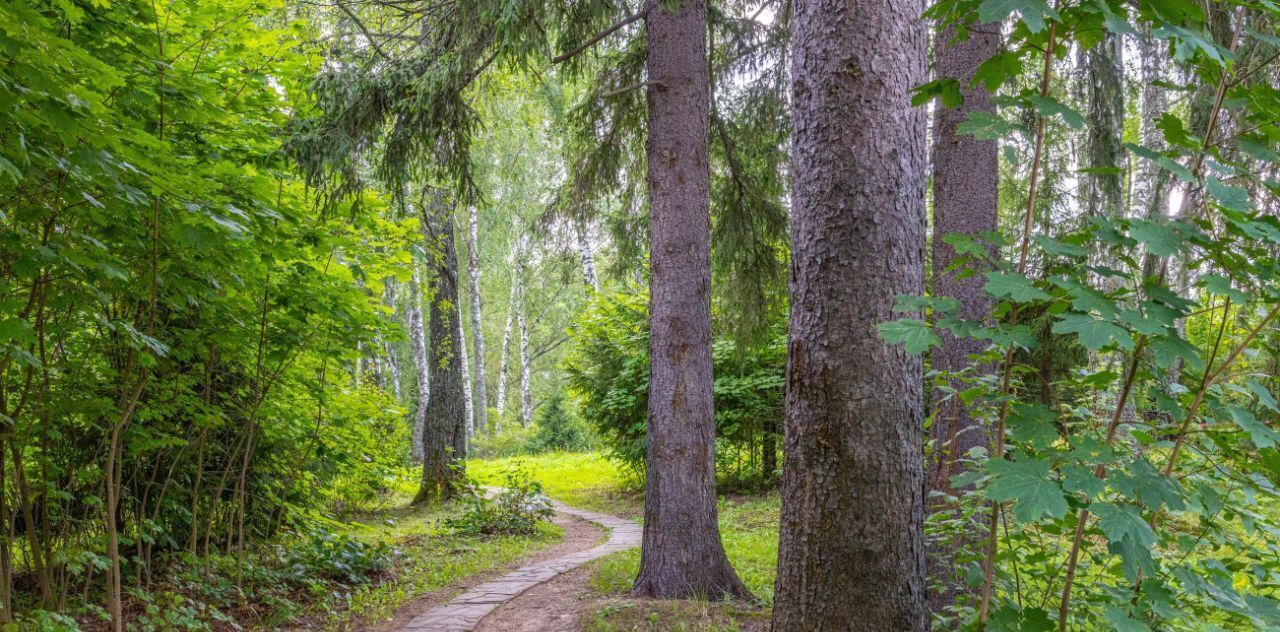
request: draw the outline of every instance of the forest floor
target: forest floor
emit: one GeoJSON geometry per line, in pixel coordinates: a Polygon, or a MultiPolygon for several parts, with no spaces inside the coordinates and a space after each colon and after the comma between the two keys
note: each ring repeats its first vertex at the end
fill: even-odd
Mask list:
{"type": "MultiPolygon", "coordinates": [[[[720,500],[721,530],[727,552],[740,577],[760,600],[761,605],[699,601],[669,601],[633,598],[627,595],[639,565],[639,551],[635,549],[612,554],[558,576],[519,595],[483,619],[478,630],[490,632],[584,631],[593,632],[657,631],[718,632],[763,630],[767,627],[774,580],[779,501],[776,492],[759,496],[737,496],[720,500]]],[[[574,506],[640,521],[643,511],[643,494],[609,461],[595,454],[554,454],[468,462],[470,476],[485,484],[500,484],[503,473],[518,466],[529,469],[551,497],[574,506]]]]}

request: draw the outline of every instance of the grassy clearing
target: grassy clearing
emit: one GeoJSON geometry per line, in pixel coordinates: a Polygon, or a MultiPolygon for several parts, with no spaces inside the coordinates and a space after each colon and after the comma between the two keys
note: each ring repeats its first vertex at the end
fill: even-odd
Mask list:
{"type": "MultiPolygon", "coordinates": [[[[589,586],[597,600],[594,613],[583,618],[587,629],[597,632],[641,630],[714,632],[767,628],[768,609],[694,601],[686,602],[625,599],[638,569],[640,552],[633,550],[609,556],[591,563],[589,586]]],[[[484,484],[500,484],[503,472],[512,467],[528,467],[550,496],[572,505],[610,513],[639,520],[643,512],[643,495],[628,485],[628,478],[612,462],[597,454],[551,454],[468,462],[469,474],[484,484]]],[[[766,606],[772,603],[776,564],[780,499],[776,491],[762,496],[733,496],[720,499],[719,514],[722,537],[730,561],[745,584],[766,606]]]]}

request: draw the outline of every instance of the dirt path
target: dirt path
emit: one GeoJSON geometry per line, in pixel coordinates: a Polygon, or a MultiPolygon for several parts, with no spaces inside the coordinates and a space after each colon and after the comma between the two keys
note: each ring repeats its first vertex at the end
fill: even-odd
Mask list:
{"type": "Polygon", "coordinates": [[[405,622],[398,616],[392,628],[408,632],[468,632],[479,629],[505,632],[509,630],[546,631],[573,629],[577,624],[576,601],[583,591],[586,577],[584,572],[569,573],[584,563],[611,553],[636,547],[640,542],[642,530],[640,524],[612,516],[570,507],[557,502],[554,506],[558,520],[566,520],[566,539],[560,544],[533,559],[538,560],[494,580],[478,584],[445,604],[423,609],[407,607],[406,612],[419,613],[405,622]],[[610,531],[607,541],[592,547],[599,540],[584,534],[599,533],[583,522],[593,523],[610,531]],[[570,537],[571,531],[582,535],[570,537]]]}

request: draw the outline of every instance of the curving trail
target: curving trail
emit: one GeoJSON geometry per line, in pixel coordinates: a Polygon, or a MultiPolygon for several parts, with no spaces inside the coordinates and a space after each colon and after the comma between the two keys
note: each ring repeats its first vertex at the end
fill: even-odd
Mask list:
{"type": "Polygon", "coordinates": [[[604,544],[522,567],[497,579],[476,585],[444,605],[432,608],[415,617],[399,629],[405,632],[469,632],[477,628],[483,618],[499,607],[524,593],[590,561],[612,553],[637,547],[641,542],[642,528],[640,524],[613,516],[572,507],[553,501],[553,507],[557,514],[570,516],[598,524],[610,531],[608,539],[604,544]]]}

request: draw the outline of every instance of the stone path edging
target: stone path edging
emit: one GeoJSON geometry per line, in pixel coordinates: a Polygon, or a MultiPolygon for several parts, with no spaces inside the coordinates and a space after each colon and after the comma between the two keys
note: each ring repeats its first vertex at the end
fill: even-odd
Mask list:
{"type": "Polygon", "coordinates": [[[402,632],[469,632],[475,628],[483,617],[527,590],[552,579],[587,562],[610,554],[639,546],[642,536],[642,526],[638,523],[609,515],[575,508],[553,501],[554,511],[596,523],[610,531],[608,540],[599,546],[546,561],[525,566],[494,580],[477,585],[445,604],[428,610],[414,618],[402,628],[402,632]]]}

